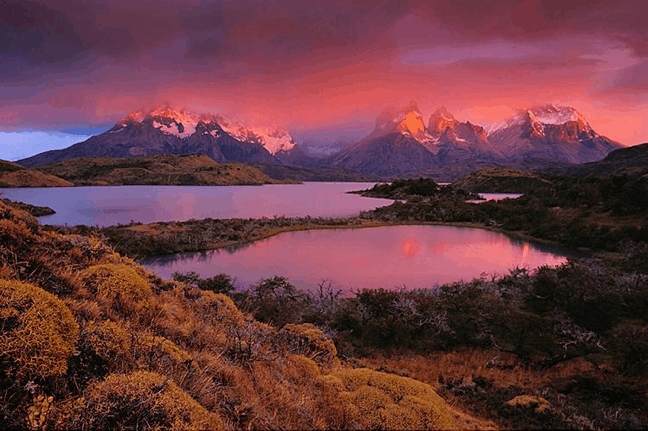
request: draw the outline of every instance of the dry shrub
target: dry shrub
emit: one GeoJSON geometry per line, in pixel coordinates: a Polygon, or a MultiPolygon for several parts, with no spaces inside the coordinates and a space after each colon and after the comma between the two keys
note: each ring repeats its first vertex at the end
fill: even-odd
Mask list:
{"type": "Polygon", "coordinates": [[[310,324],[306,323],[304,324],[286,324],[279,332],[279,336],[282,341],[286,343],[288,348],[293,354],[304,355],[314,360],[325,372],[339,367],[340,363],[337,357],[337,350],[332,340],[325,335],[322,331],[310,324]]]}
{"type": "Polygon", "coordinates": [[[181,367],[184,367],[192,363],[193,356],[169,340],[161,336],[155,336],[141,333],[134,336],[132,347],[136,357],[149,369],[158,371],[167,375],[176,371],[181,367]]]}
{"type": "Polygon", "coordinates": [[[147,303],[152,293],[152,291],[148,281],[141,276],[131,267],[121,263],[116,264],[105,264],[95,265],[88,268],[81,273],[81,278],[92,292],[114,303],[121,302],[121,305],[134,305],[138,308],[147,303]]]}
{"type": "Polygon", "coordinates": [[[447,405],[431,386],[412,379],[366,369],[350,369],[334,372],[333,376],[339,378],[344,384],[343,396],[347,399],[352,409],[357,409],[357,414],[364,428],[399,429],[447,429],[454,428],[454,421],[447,405]]]}
{"type": "Polygon", "coordinates": [[[222,421],[218,415],[207,410],[178,387],[175,383],[156,373],[139,371],[129,374],[116,374],[108,376],[105,381],[93,384],[86,390],[84,402],[71,407],[74,411],[58,425],[64,428],[106,430],[119,429],[123,430],[136,429],[165,430],[190,430],[223,429],[222,421]]]}
{"type": "Polygon", "coordinates": [[[11,363],[8,368],[19,377],[31,378],[58,375],[66,372],[68,357],[73,353],[79,332],[78,327],[70,310],[60,299],[36,286],[18,281],[0,280],[0,356],[3,360],[11,363]]]}
{"type": "Polygon", "coordinates": [[[106,321],[97,322],[91,321],[83,330],[80,337],[80,346],[86,350],[90,350],[100,359],[112,365],[113,371],[119,363],[130,359],[129,343],[130,337],[126,331],[116,323],[107,319],[106,321]]]}

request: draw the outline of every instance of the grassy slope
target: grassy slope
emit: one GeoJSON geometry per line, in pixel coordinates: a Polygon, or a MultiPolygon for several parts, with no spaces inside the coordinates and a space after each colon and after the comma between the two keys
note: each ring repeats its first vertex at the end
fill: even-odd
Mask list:
{"type": "Polygon", "coordinates": [[[35,170],[25,168],[17,164],[11,162],[0,160],[0,187],[66,187],[74,185],[63,179],[51,174],[45,173],[35,170]]]}
{"type": "Polygon", "coordinates": [[[73,182],[77,185],[143,185],[147,184],[182,185],[207,185],[211,186],[244,184],[251,185],[272,184],[280,181],[273,180],[256,168],[247,165],[235,163],[218,163],[203,155],[161,155],[152,157],[119,159],[107,158],[86,158],[74,159],[43,166],[38,169],[73,182]]]}
{"type": "Polygon", "coordinates": [[[229,297],[186,284],[162,280],[152,275],[128,258],[123,258],[96,238],[43,231],[34,217],[0,201],[0,373],[0,428],[65,429],[357,429],[380,428],[396,429],[453,428],[458,415],[436,393],[432,386],[393,374],[340,366],[334,343],[312,325],[286,325],[281,328],[262,323],[237,308],[229,297]]]}

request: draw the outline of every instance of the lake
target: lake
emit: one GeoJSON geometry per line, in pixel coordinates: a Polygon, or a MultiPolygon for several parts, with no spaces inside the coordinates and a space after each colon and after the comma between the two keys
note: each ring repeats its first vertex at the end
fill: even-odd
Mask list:
{"type": "Polygon", "coordinates": [[[391,204],[394,200],[369,198],[354,194],[346,194],[347,191],[371,188],[376,183],[342,183],[311,182],[300,184],[249,186],[134,186],[80,187],[58,188],[13,188],[0,189],[0,195],[9,199],[54,209],[56,214],[39,218],[41,224],[60,225],[94,225],[102,227],[120,224],[127,224],[133,221],[145,223],[211,218],[257,218],[278,216],[297,217],[340,217],[355,216],[364,211],[391,204]]]}
{"type": "Polygon", "coordinates": [[[330,281],[333,288],[349,293],[353,290],[365,288],[429,288],[440,284],[472,279],[476,277],[508,274],[509,270],[517,267],[536,268],[543,265],[556,266],[566,261],[565,253],[559,249],[517,240],[500,233],[479,229],[458,227],[413,225],[359,229],[302,231],[285,233],[241,247],[203,252],[186,253],[143,259],[141,264],[164,278],[170,278],[175,271],[184,272],[193,271],[204,277],[225,273],[236,279],[239,286],[247,287],[261,279],[277,275],[286,276],[292,284],[301,289],[312,290],[323,281],[330,281]]]}

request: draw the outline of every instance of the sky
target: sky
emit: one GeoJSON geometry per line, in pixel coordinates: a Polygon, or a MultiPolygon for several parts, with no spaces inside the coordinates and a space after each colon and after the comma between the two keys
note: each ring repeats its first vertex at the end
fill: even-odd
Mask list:
{"type": "Polygon", "coordinates": [[[507,118],[518,110],[545,103],[572,106],[583,114],[595,131],[629,146],[648,141],[648,9],[644,0],[511,0],[478,1],[456,0],[339,0],[215,1],[199,0],[0,0],[0,159],[15,160],[49,149],[63,148],[104,131],[132,111],[164,103],[239,119],[253,126],[285,125],[299,141],[326,142],[342,137],[359,139],[373,129],[376,117],[383,109],[416,101],[426,117],[443,105],[459,119],[484,126],[507,118]]]}

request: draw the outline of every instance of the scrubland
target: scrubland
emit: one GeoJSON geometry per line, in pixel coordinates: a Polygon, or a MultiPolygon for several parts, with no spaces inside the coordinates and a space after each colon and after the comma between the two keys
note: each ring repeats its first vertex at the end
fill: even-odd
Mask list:
{"type": "Polygon", "coordinates": [[[285,219],[209,221],[117,227],[115,236],[99,229],[44,229],[24,211],[0,202],[0,372],[0,426],[5,428],[288,429],[451,429],[547,429],[643,429],[648,427],[648,252],[646,223],[648,205],[645,178],[559,179],[516,200],[468,204],[469,194],[418,180],[398,184],[401,201],[351,220],[323,221],[285,219]],[[529,271],[513,267],[508,275],[454,283],[423,290],[362,290],[347,298],[323,283],[317,293],[299,292],[283,276],[264,280],[243,291],[225,274],[203,280],[191,272],[162,281],[93,235],[99,235],[134,256],[176,244],[195,245],[201,228],[212,226],[206,237],[218,244],[239,242],[270,234],[275,229],[298,229],[307,226],[413,222],[470,222],[589,250],[588,258],[572,259],[562,266],[529,271]]]}
{"type": "Polygon", "coordinates": [[[94,237],[45,231],[28,213],[2,202],[0,206],[0,307],[0,428],[59,429],[388,429],[454,428],[459,414],[440,397],[433,386],[407,377],[341,364],[334,343],[322,330],[308,323],[277,325],[260,321],[238,307],[228,295],[183,282],[159,279],[94,237]]]}

